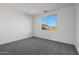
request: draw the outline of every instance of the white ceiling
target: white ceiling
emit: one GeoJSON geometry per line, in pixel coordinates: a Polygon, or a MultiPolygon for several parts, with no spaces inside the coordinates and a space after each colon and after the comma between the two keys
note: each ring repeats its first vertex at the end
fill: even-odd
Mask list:
{"type": "Polygon", "coordinates": [[[71,3],[11,3],[13,4],[9,3],[8,4],[4,4],[10,7],[14,8],[19,11],[26,13],[30,15],[38,15],[45,12],[42,11],[47,10],[48,12],[52,11],[62,8],[67,7],[75,4],[71,3]]]}

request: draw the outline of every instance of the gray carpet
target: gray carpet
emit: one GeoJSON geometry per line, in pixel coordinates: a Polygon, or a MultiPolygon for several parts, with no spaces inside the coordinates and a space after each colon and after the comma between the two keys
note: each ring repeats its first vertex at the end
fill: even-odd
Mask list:
{"type": "Polygon", "coordinates": [[[33,37],[26,39],[17,41],[2,45],[0,45],[0,55],[77,55],[77,52],[74,46],[69,44],[62,43],[49,40],[45,39],[38,38],[34,37],[33,37]]]}

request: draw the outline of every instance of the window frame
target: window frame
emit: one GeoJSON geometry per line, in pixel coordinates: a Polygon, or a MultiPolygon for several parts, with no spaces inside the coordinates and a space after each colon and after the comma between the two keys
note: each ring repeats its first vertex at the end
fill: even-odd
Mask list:
{"type": "MultiPolygon", "coordinates": [[[[41,17],[41,23],[40,21],[41,24],[40,25],[42,26],[42,18],[45,17],[52,16],[56,16],[56,29],[55,30],[51,30],[45,29],[48,31],[56,31],[57,29],[57,18],[58,18],[57,14],[53,14],[55,15],[48,15],[41,17]]],[[[47,23],[48,25],[48,21],[47,19],[47,23]]],[[[41,30],[43,30],[42,28],[41,26],[41,30]]],[[[46,30],[44,30],[44,31],[45,31],[46,30]]]]}

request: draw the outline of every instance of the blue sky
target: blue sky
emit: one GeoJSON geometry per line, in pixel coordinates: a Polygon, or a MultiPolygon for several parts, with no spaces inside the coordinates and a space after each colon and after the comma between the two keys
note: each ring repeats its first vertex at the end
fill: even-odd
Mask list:
{"type": "Polygon", "coordinates": [[[50,26],[56,26],[57,18],[57,16],[45,16],[47,17],[43,17],[41,21],[42,24],[46,24],[50,26]]]}

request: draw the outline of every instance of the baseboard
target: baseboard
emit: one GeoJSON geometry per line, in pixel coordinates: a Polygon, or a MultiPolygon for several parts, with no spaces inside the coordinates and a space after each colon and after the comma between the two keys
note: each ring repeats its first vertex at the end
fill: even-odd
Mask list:
{"type": "Polygon", "coordinates": [[[18,37],[17,37],[5,39],[1,41],[0,40],[0,45],[3,45],[9,43],[16,41],[25,39],[26,38],[33,37],[31,36],[33,35],[29,34],[25,36],[20,37],[22,36],[18,37]]]}
{"type": "Polygon", "coordinates": [[[32,36],[34,37],[47,40],[56,42],[66,44],[75,46],[73,45],[75,44],[71,44],[63,42],[53,40],[40,37],[36,36],[32,36]]]}
{"type": "Polygon", "coordinates": [[[74,46],[76,50],[78,55],[79,55],[79,53],[78,49],[74,44],[74,46]]]}
{"type": "Polygon", "coordinates": [[[32,35],[38,37],[45,39],[56,41],[65,43],[73,45],[74,43],[68,40],[64,40],[59,38],[58,40],[58,38],[56,39],[57,38],[52,35],[53,36],[48,35],[50,36],[41,34],[34,34],[36,35],[32,35]]]}

